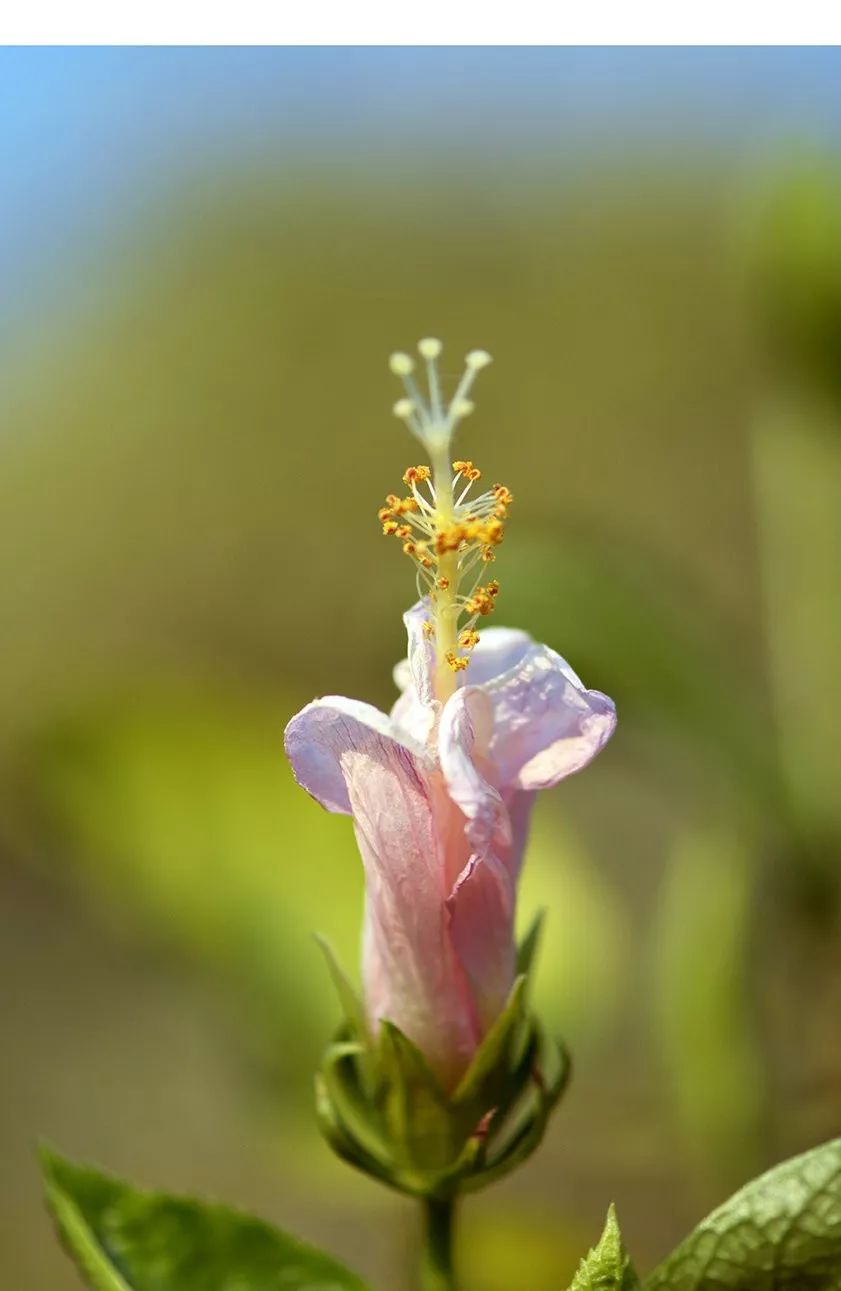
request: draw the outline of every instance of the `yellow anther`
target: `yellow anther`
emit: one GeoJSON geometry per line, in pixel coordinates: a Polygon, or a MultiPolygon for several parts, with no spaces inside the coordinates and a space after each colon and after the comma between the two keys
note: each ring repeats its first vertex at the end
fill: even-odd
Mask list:
{"type": "Polygon", "coordinates": [[[391,370],[403,381],[406,396],[393,405],[395,413],[427,450],[429,464],[409,465],[401,476],[407,497],[389,493],[377,514],[384,534],[397,537],[404,553],[414,561],[419,594],[427,606],[429,618],[423,629],[425,639],[434,640],[435,665],[434,688],[437,699],[444,703],[459,684],[452,677],[468,667],[470,653],[478,642],[478,617],[492,614],[499,585],[493,582],[468,592],[483,567],[495,561],[495,548],[503,539],[511,494],[505,485],[481,486],[481,470],[469,459],[451,461],[453,437],[460,421],[474,411],[470,396],[476,374],[491,361],[485,350],[473,350],[467,355],[465,370],[448,404],[444,396],[438,364],[442,346],[435,337],[425,337],[418,343],[418,359],[400,350],[390,357],[391,370]]]}
{"type": "Polygon", "coordinates": [[[475,589],[472,595],[465,603],[465,610],[470,616],[479,615],[486,616],[494,611],[494,601],[499,589],[498,583],[494,580],[485,587],[480,586],[475,589]]]}
{"type": "Polygon", "coordinates": [[[438,556],[450,551],[454,551],[458,549],[465,536],[465,527],[459,522],[446,527],[435,536],[435,549],[438,556]]]}
{"type": "Polygon", "coordinates": [[[502,542],[504,535],[504,526],[502,522],[498,517],[494,516],[489,519],[484,527],[484,539],[485,543],[495,545],[502,542]]]}
{"type": "Polygon", "coordinates": [[[430,478],[431,472],[429,467],[425,465],[420,465],[409,467],[402,477],[404,483],[408,486],[417,485],[430,478]]]}

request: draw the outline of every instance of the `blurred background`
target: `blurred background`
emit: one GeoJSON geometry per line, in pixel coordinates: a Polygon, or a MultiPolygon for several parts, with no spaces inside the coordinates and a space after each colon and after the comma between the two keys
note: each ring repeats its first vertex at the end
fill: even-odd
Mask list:
{"type": "Polygon", "coordinates": [[[415,1234],[413,1209],[333,1160],[313,1128],[310,1073],[338,1015],[310,930],[322,931],[355,966],[362,878],[348,821],[327,816],[294,786],[281,750],[284,722],[316,692],[346,693],[388,707],[413,580],[399,553],[380,539],[374,511],[416,453],[389,410],[398,393],[387,354],[440,334],[451,378],[469,347],[493,352],[461,450],[514,490],[517,505],[499,562],[500,618],[553,645],[619,705],[619,732],[599,762],[540,803],[522,894],[523,923],[542,905],[549,910],[538,988],[540,1009],[574,1049],[577,1075],[540,1154],[518,1174],[468,1204],[463,1237],[467,1291],[502,1291],[521,1284],[527,1242],[529,1291],[558,1291],[615,1202],[634,1258],[646,1270],[709,1208],[757,1170],[841,1131],[841,685],[841,53],[834,49],[224,48],[6,49],[0,52],[0,899],[2,988],[0,1234],[6,1285],[20,1291],[77,1286],[42,1213],[32,1150],[36,1136],[143,1184],[229,1199],[328,1247],[381,1287],[402,1291],[415,1234]]]}

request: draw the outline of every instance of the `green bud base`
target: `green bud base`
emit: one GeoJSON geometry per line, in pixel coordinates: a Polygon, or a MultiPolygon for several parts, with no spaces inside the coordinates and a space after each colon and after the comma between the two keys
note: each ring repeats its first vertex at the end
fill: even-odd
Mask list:
{"type": "Polygon", "coordinates": [[[527,1011],[527,985],[539,931],[539,922],[522,944],[518,976],[503,1012],[488,1032],[456,1090],[446,1093],[417,1047],[392,1023],[383,1021],[376,1041],[371,1039],[358,998],[325,943],[321,942],[345,1013],[345,1023],[325,1053],[316,1078],[316,1106],[320,1127],[329,1144],[344,1160],[391,1187],[412,1196],[443,1201],[490,1184],[525,1160],[540,1144],[551,1113],[567,1083],[571,1067],[565,1048],[542,1033],[538,1021],[527,1011]]]}

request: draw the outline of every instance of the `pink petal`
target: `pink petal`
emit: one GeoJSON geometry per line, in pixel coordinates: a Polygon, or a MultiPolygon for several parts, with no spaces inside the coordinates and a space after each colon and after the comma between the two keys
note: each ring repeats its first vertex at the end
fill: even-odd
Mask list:
{"type": "Polygon", "coordinates": [[[495,773],[487,754],[493,728],[493,710],[487,695],[479,688],[469,685],[456,692],[445,704],[441,717],[438,740],[441,766],[449,795],[462,814],[464,831],[472,851],[456,878],[447,901],[453,946],[466,974],[483,1031],[493,1022],[503,1005],[513,982],[515,881],[525,839],[526,812],[518,810],[517,856],[514,852],[510,816],[501,795],[488,778],[495,773]]]}
{"type": "Polygon", "coordinates": [[[440,706],[434,696],[435,655],[433,645],[424,634],[424,626],[428,620],[428,605],[420,600],[403,615],[408,637],[408,657],[394,667],[394,681],[402,693],[391,710],[392,719],[419,741],[424,742],[428,739],[440,706]]]}
{"type": "Polygon", "coordinates": [[[587,690],[566,661],[548,647],[532,644],[510,671],[490,680],[484,688],[492,703],[494,712],[494,733],[490,745],[490,754],[498,769],[501,786],[533,791],[551,786],[566,776],[582,769],[597,754],[613,733],[616,717],[614,702],[599,691],[587,690]]]}
{"type": "Polygon", "coordinates": [[[413,774],[417,765],[427,765],[428,761],[423,747],[374,706],[340,696],[328,696],[312,702],[291,719],[285,730],[285,748],[297,782],[328,811],[349,814],[352,810],[344,768],[346,757],[355,752],[388,763],[396,774],[413,774]]]}
{"type": "Polygon", "coordinates": [[[478,685],[489,681],[519,664],[533,642],[529,634],[521,630],[504,627],[483,627],[480,631],[480,641],[471,654],[470,664],[465,678],[470,685],[478,685]]]}
{"type": "Polygon", "coordinates": [[[444,791],[443,779],[423,748],[374,707],[339,697],[328,697],[311,703],[288,724],[285,744],[297,781],[329,811],[351,813],[366,875],[366,900],[363,954],[363,978],[366,1009],[373,1031],[384,1017],[392,1021],[420,1047],[443,1082],[450,1088],[466,1068],[479,1040],[479,1024],[463,968],[453,949],[445,900],[453,883],[450,872],[463,866],[467,848],[462,818],[444,791]]]}
{"type": "Polygon", "coordinates": [[[397,1024],[419,1047],[446,1087],[454,1085],[468,1064],[480,1036],[475,1006],[469,993],[465,974],[452,945],[446,902],[444,837],[438,814],[453,809],[432,778],[395,772],[393,766],[356,752],[349,755],[345,765],[357,839],[366,870],[366,903],[363,961],[366,1007],[373,1027],[386,1018],[397,1024]]]}
{"type": "Polygon", "coordinates": [[[481,854],[494,843],[507,847],[510,843],[510,823],[501,795],[487,777],[494,772],[487,755],[493,734],[494,715],[490,700],[484,691],[474,686],[466,686],[454,693],[444,706],[439,726],[438,745],[440,763],[449,794],[466,818],[465,831],[474,851],[481,854]]]}
{"type": "Polygon", "coordinates": [[[506,864],[489,850],[483,856],[473,855],[454,886],[447,903],[451,919],[450,933],[455,951],[466,974],[483,1033],[495,1021],[503,1007],[513,984],[516,954],[514,936],[514,921],[516,896],[515,881],[506,864]]]}

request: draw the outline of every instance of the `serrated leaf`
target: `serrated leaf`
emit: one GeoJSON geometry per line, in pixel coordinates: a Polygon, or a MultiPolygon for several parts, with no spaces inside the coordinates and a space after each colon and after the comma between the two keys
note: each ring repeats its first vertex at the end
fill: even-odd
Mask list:
{"type": "Polygon", "coordinates": [[[66,1249],[92,1291],[246,1291],[367,1291],[360,1279],[328,1255],[303,1244],[258,1218],[220,1205],[158,1193],[137,1191],[119,1180],[42,1150],[41,1158],[47,1201],[66,1249]]]}
{"type": "Polygon", "coordinates": [[[704,1220],[645,1282],[646,1291],[837,1291],[841,1286],[841,1139],[837,1139],[783,1163],[747,1185],[704,1220]]]}
{"type": "Polygon", "coordinates": [[[569,1291],[633,1291],[641,1285],[625,1250],[614,1207],[610,1205],[604,1230],[598,1243],[581,1263],[569,1291]]]}

